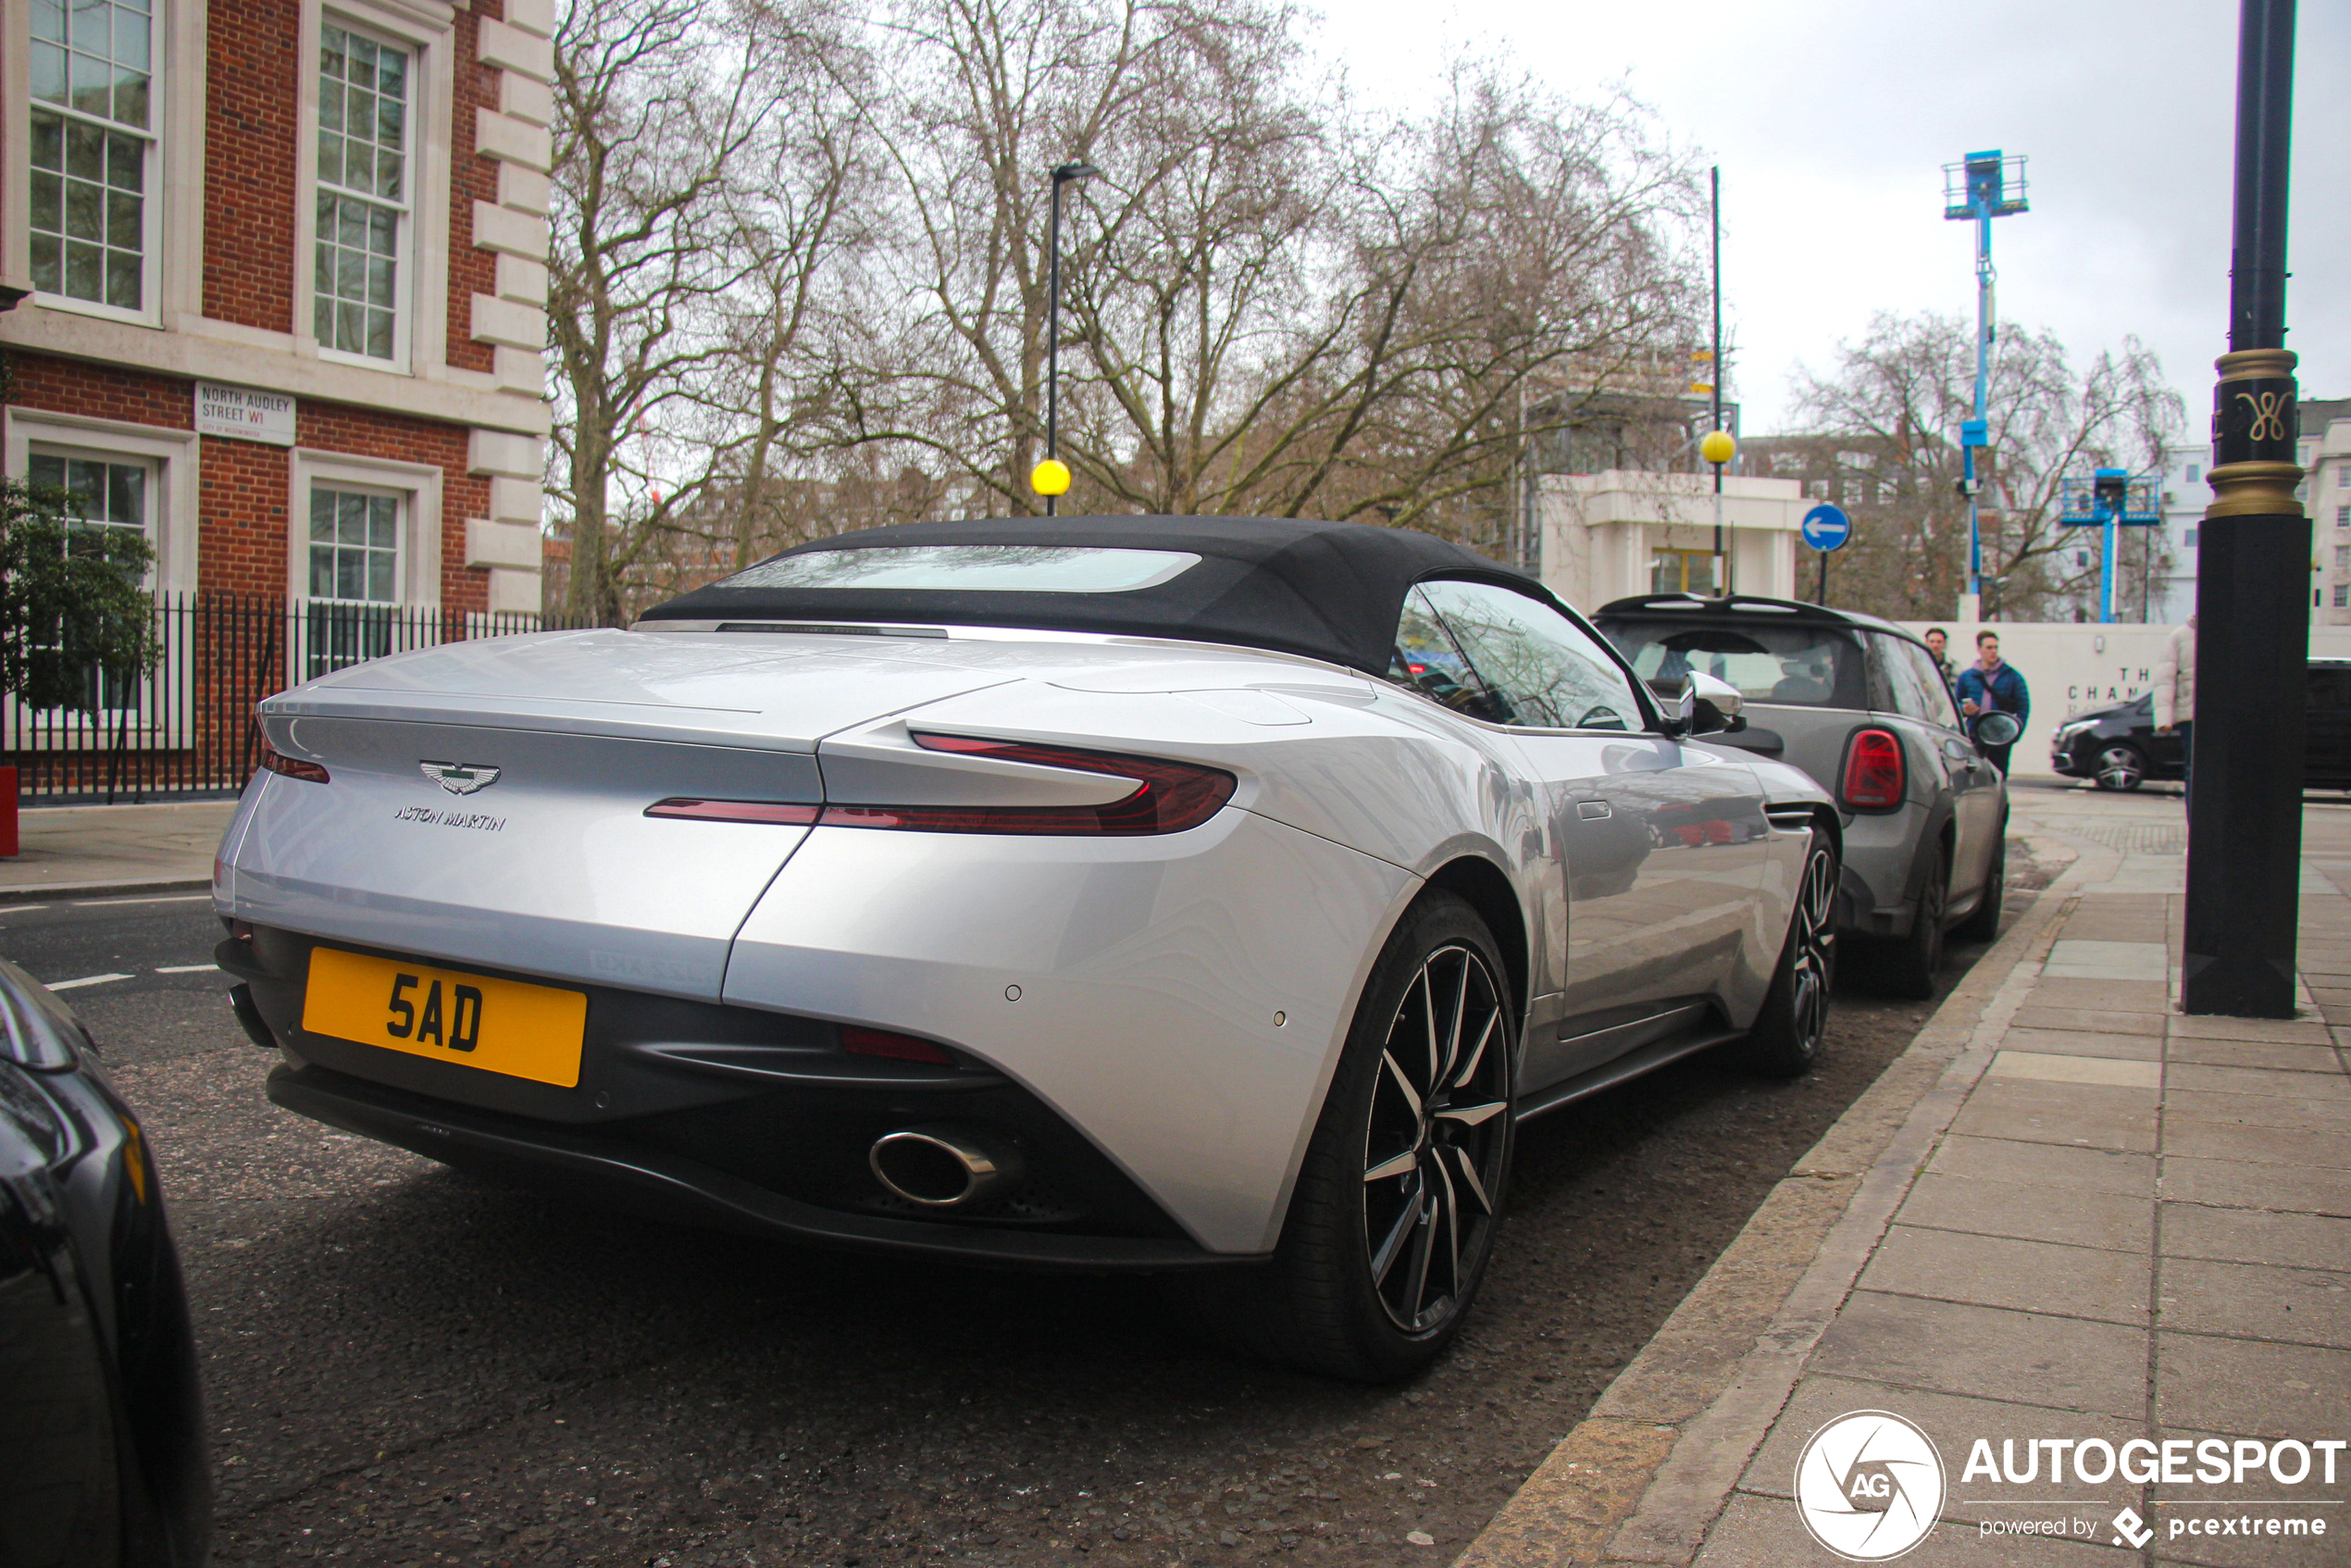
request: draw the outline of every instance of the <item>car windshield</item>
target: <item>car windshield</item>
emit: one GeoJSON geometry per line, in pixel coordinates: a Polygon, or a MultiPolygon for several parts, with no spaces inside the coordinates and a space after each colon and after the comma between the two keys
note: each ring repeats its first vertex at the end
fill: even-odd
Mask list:
{"type": "Polygon", "coordinates": [[[1131,591],[1164,583],[1199,563],[1200,556],[1190,553],[1133,549],[1014,545],[928,545],[817,551],[787,555],[758,564],[713,585],[721,588],[753,588],[1082,593],[1131,591]]]}
{"type": "Polygon", "coordinates": [[[1693,670],[1729,682],[1749,703],[1861,709],[1869,707],[1862,648],[1852,633],[1838,628],[1814,625],[1692,624],[1685,620],[1609,617],[1596,624],[1628,657],[1638,675],[1661,694],[1675,694],[1693,670]]]}

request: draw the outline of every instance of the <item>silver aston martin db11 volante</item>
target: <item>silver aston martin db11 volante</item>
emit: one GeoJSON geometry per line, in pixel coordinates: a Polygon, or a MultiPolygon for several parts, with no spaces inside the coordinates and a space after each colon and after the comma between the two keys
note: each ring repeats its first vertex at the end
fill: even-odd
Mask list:
{"type": "Polygon", "coordinates": [[[279,1105],[443,1161],[775,1236],[1005,1263],[1169,1271],[1245,1346],[1297,1364],[1364,1378],[1409,1374],[1457,1331],[1493,1248],[1518,1122],[1717,1043],[1765,1072],[1803,1071],[1825,1027],[1841,819],[1804,774],[1706,739],[1738,725],[1736,691],[1700,674],[1665,699],[1539,583],[1436,538],[1379,527],[1228,518],[1088,517],[922,524],[840,536],[795,549],[657,608],[630,628],[500,637],[381,658],[309,681],[261,704],[267,753],[224,839],[217,890],[239,1017],[283,1058],[268,1083],[279,1105]]]}

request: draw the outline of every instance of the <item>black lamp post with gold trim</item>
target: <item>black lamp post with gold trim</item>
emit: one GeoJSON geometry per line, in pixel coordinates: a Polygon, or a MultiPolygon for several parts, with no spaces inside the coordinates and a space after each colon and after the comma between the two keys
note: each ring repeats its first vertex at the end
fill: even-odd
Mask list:
{"type": "Polygon", "coordinates": [[[2295,492],[2301,480],[2295,355],[2283,347],[2290,118],[2295,7],[2293,0],[2241,0],[2229,353],[2219,358],[2213,431],[2212,500],[2200,530],[2197,580],[2197,647],[2182,1005],[2190,1014],[2284,1018],[2294,1015],[2312,530],[2295,492]]]}

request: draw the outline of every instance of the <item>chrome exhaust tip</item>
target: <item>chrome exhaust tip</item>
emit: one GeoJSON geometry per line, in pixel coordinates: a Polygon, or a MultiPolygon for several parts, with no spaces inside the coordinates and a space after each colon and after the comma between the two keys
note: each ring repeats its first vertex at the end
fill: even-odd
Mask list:
{"type": "Polygon", "coordinates": [[[1018,1186],[1026,1168],[1018,1151],[1007,1141],[964,1128],[933,1126],[895,1130],[879,1138],[869,1150],[869,1164],[877,1179],[892,1195],[926,1208],[947,1210],[971,1206],[1018,1186]]]}
{"type": "Polygon", "coordinates": [[[253,997],[249,984],[239,983],[230,989],[229,998],[232,1011],[240,1026],[251,1042],[266,1051],[276,1052],[280,1047],[253,997]]]}

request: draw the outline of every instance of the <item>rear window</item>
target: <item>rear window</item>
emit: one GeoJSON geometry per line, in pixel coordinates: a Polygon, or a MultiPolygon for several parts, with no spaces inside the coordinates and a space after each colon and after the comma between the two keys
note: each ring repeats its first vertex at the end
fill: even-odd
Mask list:
{"type": "Polygon", "coordinates": [[[1863,652],[1855,635],[1840,628],[1799,625],[1692,623],[1686,619],[1656,620],[1611,617],[1596,623],[1623,653],[1640,677],[1661,694],[1674,695],[1688,674],[1697,671],[1728,682],[1749,703],[1860,709],[1869,707],[1863,652]]]}
{"type": "Polygon", "coordinates": [[[1112,548],[1007,545],[928,545],[819,551],[784,556],[756,565],[712,585],[720,588],[758,588],[1076,593],[1122,592],[1154,587],[1198,565],[1200,557],[1191,553],[1112,548]]]}

